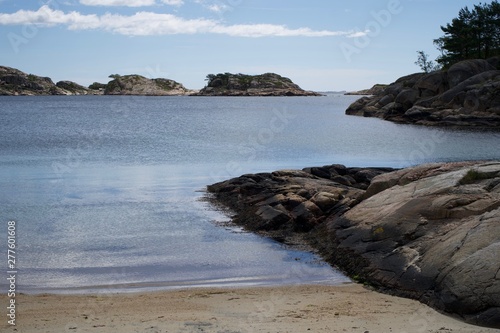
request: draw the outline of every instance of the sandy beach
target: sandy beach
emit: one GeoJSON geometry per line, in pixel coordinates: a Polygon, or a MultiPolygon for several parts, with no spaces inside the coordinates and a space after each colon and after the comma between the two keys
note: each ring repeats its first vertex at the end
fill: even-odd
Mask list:
{"type": "MultiPolygon", "coordinates": [[[[443,315],[416,301],[377,293],[358,284],[347,284],[339,286],[301,286],[230,288],[191,289],[145,293],[80,295],[16,295],[16,326],[8,325],[6,318],[0,327],[2,332],[119,332],[123,333],[138,332],[211,332],[215,333],[288,332],[428,332],[500,332],[496,330],[469,325],[448,316],[443,315]]],[[[1,297],[2,307],[6,312],[7,295],[1,297]]]]}

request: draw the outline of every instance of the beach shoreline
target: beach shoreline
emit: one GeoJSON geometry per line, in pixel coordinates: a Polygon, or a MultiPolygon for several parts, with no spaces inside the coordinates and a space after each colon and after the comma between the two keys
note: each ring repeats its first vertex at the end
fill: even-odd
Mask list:
{"type": "MultiPolygon", "coordinates": [[[[379,293],[359,284],[350,283],[336,286],[316,285],[297,285],[272,287],[199,288],[141,293],[120,293],[71,295],[63,294],[16,295],[16,326],[9,325],[6,319],[0,326],[4,332],[105,332],[231,332],[235,333],[258,332],[408,332],[500,332],[499,330],[470,325],[452,317],[441,314],[427,306],[416,301],[379,293]]],[[[4,306],[8,301],[7,295],[1,295],[0,300],[4,306]]]]}

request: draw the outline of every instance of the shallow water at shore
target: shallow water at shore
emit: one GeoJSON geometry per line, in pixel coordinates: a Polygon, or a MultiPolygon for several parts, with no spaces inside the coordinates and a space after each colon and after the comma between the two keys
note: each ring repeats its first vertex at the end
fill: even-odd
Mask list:
{"type": "MultiPolygon", "coordinates": [[[[358,97],[334,95],[314,98],[205,98],[183,97],[36,97],[0,98],[0,221],[16,220],[18,251],[18,283],[20,292],[68,292],[170,289],[181,286],[254,285],[309,283],[335,284],[347,281],[345,277],[310,254],[292,250],[274,242],[235,228],[220,226],[228,218],[199,200],[206,185],[242,174],[337,163],[353,166],[381,166],[400,167],[426,162],[471,159],[500,159],[500,135],[495,132],[430,128],[392,124],[381,120],[344,116],[344,109],[358,97]]],[[[5,227],[0,236],[5,239],[7,231],[5,227]]]]}

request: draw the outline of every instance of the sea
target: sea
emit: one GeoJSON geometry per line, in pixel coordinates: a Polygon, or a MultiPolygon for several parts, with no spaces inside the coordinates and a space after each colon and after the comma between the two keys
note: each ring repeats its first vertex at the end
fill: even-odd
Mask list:
{"type": "Polygon", "coordinates": [[[341,163],[350,166],[404,167],[429,162],[500,159],[500,132],[486,130],[435,128],[391,123],[380,119],[345,116],[346,107],[360,97],[329,94],[321,97],[196,97],[72,96],[0,97],[0,254],[0,286],[5,292],[9,287],[9,274],[14,274],[17,293],[108,293],[215,286],[246,286],[308,284],[342,284],[350,281],[341,272],[326,264],[315,254],[297,250],[231,225],[229,215],[216,209],[203,200],[207,185],[244,174],[341,163]],[[15,235],[8,238],[13,228],[15,235]]]}

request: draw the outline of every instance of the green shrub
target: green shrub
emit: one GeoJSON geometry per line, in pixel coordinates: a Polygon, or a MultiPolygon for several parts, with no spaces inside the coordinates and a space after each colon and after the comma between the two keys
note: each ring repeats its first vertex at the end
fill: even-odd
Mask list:
{"type": "Polygon", "coordinates": [[[459,182],[461,185],[472,184],[481,180],[488,179],[489,177],[487,174],[479,172],[478,170],[470,169],[459,182]]]}

